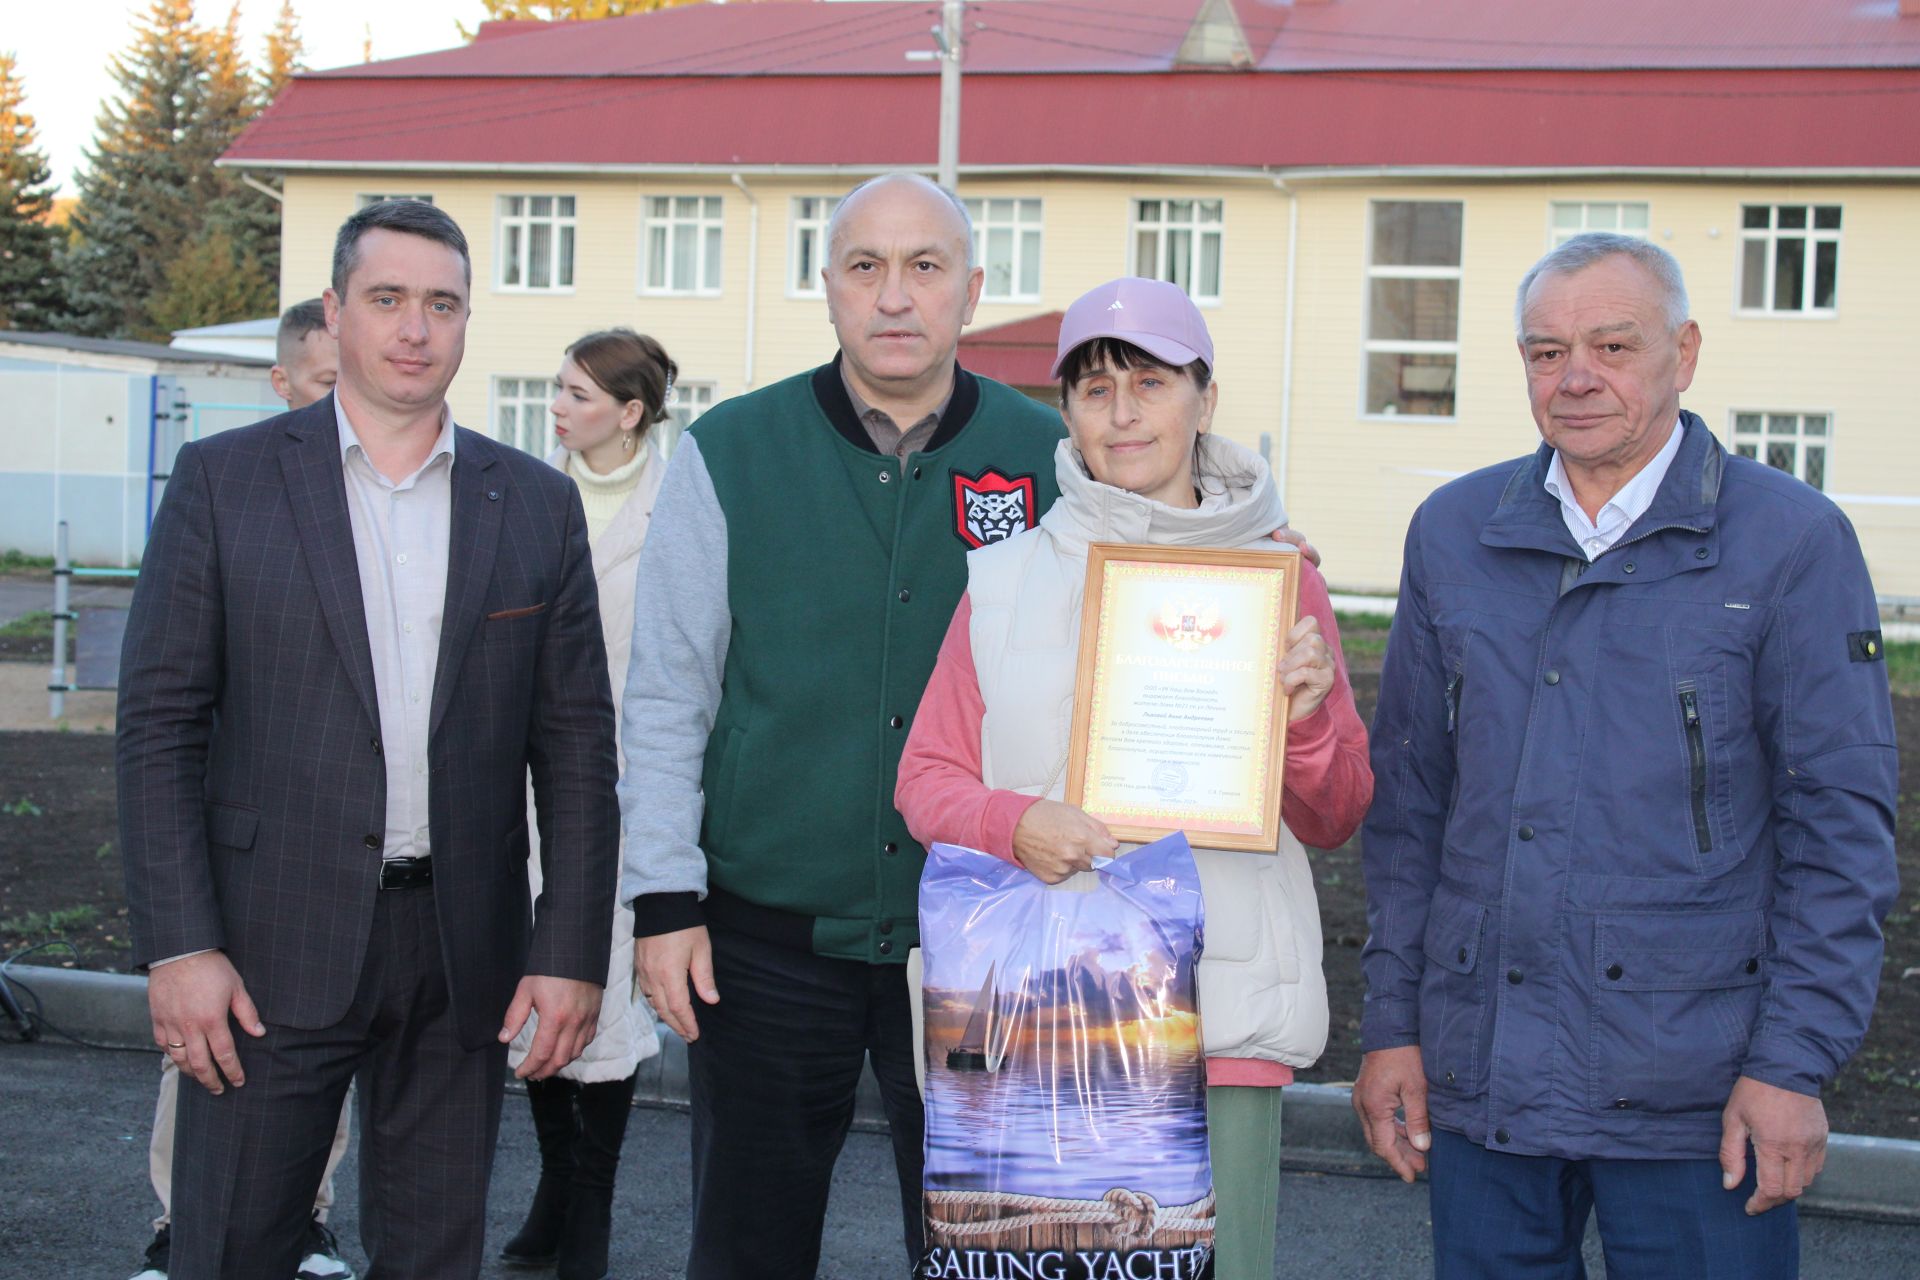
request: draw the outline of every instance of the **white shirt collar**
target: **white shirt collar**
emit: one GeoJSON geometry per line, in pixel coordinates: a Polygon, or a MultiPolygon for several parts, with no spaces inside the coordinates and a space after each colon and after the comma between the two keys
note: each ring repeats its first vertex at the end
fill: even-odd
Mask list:
{"type": "MultiPolygon", "coordinates": [[[[344,464],[353,449],[359,449],[364,457],[365,449],[344,408],[342,401],[336,391],[333,398],[341,455],[344,464]]],[[[433,447],[419,470],[423,470],[443,454],[451,460],[455,452],[455,433],[449,404],[442,403],[440,431],[433,447]]]]}
{"type": "Polygon", "coordinates": [[[1651,506],[1661,484],[1680,448],[1684,427],[1678,419],[1661,450],[1602,507],[1595,519],[1590,520],[1576,499],[1559,450],[1554,451],[1543,487],[1559,502],[1566,527],[1591,562],[1610,549],[1651,506]]]}

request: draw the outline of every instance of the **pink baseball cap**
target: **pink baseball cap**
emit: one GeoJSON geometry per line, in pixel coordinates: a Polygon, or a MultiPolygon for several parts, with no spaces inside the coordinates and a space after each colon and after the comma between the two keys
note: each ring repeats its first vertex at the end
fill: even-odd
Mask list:
{"type": "Polygon", "coordinates": [[[1138,277],[1121,277],[1096,287],[1071,304],[1063,317],[1051,377],[1057,378],[1068,355],[1081,344],[1104,337],[1126,341],[1175,369],[1202,359],[1211,371],[1215,361],[1211,339],[1201,313],[1180,285],[1138,277]]]}

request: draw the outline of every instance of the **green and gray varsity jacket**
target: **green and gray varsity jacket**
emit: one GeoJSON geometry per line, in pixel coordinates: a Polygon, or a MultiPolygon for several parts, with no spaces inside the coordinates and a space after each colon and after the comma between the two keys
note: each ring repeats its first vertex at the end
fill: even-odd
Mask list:
{"type": "Polygon", "coordinates": [[[957,370],[955,390],[928,447],[903,461],[875,452],[846,394],[837,362],[721,404],[702,417],[674,452],[638,565],[634,639],[622,728],[623,900],[633,902],[640,937],[706,923],[852,960],[900,964],[917,938],[917,886],[924,856],[892,804],[898,757],[966,578],[965,551],[1019,533],[1037,520],[1057,494],[1051,455],[1063,431],[1057,412],[997,382],[957,370]]]}

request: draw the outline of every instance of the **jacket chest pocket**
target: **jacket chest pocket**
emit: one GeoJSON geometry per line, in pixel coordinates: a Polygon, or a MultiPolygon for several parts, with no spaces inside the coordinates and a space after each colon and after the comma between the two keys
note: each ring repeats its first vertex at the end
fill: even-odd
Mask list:
{"type": "Polygon", "coordinates": [[[1429,910],[1423,945],[1426,959],[1419,990],[1419,1039],[1430,1088],[1453,1095],[1470,1097],[1485,1092],[1485,1056],[1481,1050],[1488,1002],[1478,965],[1487,923],[1488,909],[1442,886],[1436,886],[1429,910]]]}
{"type": "Polygon", "coordinates": [[[1590,1103],[1595,1109],[1674,1113],[1714,1111],[1724,1106],[1743,1063],[1764,984],[1765,918],[1759,911],[1744,911],[1701,916],[1673,912],[1604,916],[1596,919],[1590,1011],[1590,1103]]]}
{"type": "Polygon", "coordinates": [[[1692,842],[1695,871],[1704,876],[1714,876],[1743,861],[1747,844],[1737,819],[1736,794],[1743,763],[1752,774],[1746,783],[1757,789],[1766,775],[1763,766],[1750,750],[1741,750],[1755,741],[1749,717],[1745,717],[1722,663],[1698,660],[1675,663],[1669,714],[1678,729],[1675,781],[1685,788],[1685,825],[1692,842]]]}

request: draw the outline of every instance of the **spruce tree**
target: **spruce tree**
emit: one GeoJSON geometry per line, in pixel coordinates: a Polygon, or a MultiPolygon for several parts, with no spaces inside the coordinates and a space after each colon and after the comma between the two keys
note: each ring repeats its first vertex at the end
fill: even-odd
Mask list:
{"type": "Polygon", "coordinates": [[[283,0],[274,24],[266,38],[264,62],[259,71],[260,100],[263,107],[272,103],[294,75],[305,69],[305,46],[291,0],[283,0]]]}
{"type": "MultiPolygon", "coordinates": [[[[239,47],[239,9],[236,3],[224,26],[206,33],[208,67],[204,105],[187,146],[192,163],[203,167],[209,196],[202,228],[194,243],[203,248],[211,235],[225,236],[230,250],[209,249],[205,260],[247,275],[258,269],[277,282],[279,267],[280,205],[276,200],[244,182],[236,170],[215,168],[215,163],[263,106],[259,87],[239,47]]],[[[225,298],[239,311],[217,309],[189,315],[182,325],[178,289],[170,280],[150,297],[149,314],[159,329],[172,329],[274,314],[275,294],[270,292],[262,305],[242,302],[259,294],[249,280],[237,279],[194,295],[209,300],[225,298]]]]}
{"type": "Polygon", "coordinates": [[[37,144],[37,122],[24,109],[25,94],[12,53],[0,53],[0,330],[46,331],[57,327],[63,301],[56,266],[60,232],[48,222],[54,196],[49,163],[37,144]]]}
{"type": "Polygon", "coordinates": [[[151,0],[147,13],[138,21],[131,47],[113,59],[110,70],[120,92],[103,105],[87,165],[78,178],[79,201],[73,216],[74,244],[64,263],[71,328],[82,335],[161,338],[148,313],[148,302],[162,290],[167,262],[199,236],[214,184],[209,155],[194,140],[206,106],[211,50],[207,35],[194,26],[191,0],[151,0]]]}

